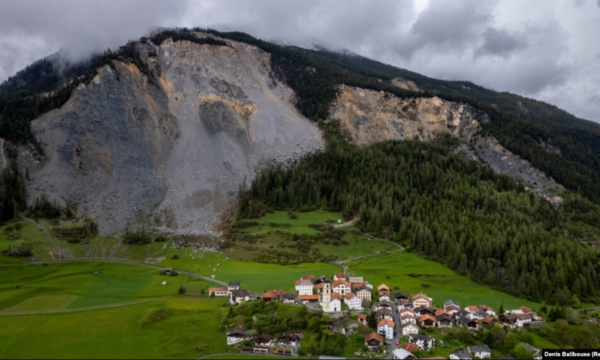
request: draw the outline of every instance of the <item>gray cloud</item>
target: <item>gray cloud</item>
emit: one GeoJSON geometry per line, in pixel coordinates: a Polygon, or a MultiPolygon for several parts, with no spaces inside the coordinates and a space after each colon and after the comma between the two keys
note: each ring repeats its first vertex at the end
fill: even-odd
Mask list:
{"type": "Polygon", "coordinates": [[[600,65],[596,57],[600,50],[595,34],[600,33],[600,1],[563,0],[493,0],[483,2],[479,0],[379,0],[356,0],[349,6],[347,0],[314,0],[309,3],[298,0],[205,0],[201,2],[190,0],[125,0],[120,2],[63,0],[20,0],[16,2],[0,2],[0,81],[34,60],[66,47],[75,58],[109,47],[115,48],[130,39],[137,38],[156,26],[198,26],[243,31],[263,39],[309,47],[317,44],[336,49],[346,49],[377,60],[442,79],[469,80],[492,89],[513,92],[554,103],[579,116],[600,121],[599,87],[600,65]]]}

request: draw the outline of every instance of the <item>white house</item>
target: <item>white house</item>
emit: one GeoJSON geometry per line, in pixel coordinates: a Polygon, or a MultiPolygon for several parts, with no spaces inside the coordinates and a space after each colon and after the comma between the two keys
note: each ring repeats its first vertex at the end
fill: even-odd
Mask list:
{"type": "Polygon", "coordinates": [[[314,286],[312,281],[307,279],[302,279],[297,281],[296,280],[295,287],[296,291],[301,295],[312,295],[314,286]]]}
{"type": "Polygon", "coordinates": [[[466,349],[475,357],[482,358],[480,359],[490,358],[491,356],[491,349],[486,345],[474,345],[476,346],[471,346],[466,349]]]}
{"type": "Polygon", "coordinates": [[[236,290],[240,290],[240,283],[236,281],[232,281],[228,283],[228,291],[230,292],[236,290]]]}
{"type": "Polygon", "coordinates": [[[333,292],[337,293],[343,296],[344,295],[351,293],[351,287],[350,283],[345,281],[346,280],[338,280],[334,281],[333,286],[332,285],[333,292]]]}
{"type": "Polygon", "coordinates": [[[246,335],[244,331],[240,328],[236,328],[231,330],[227,332],[227,345],[231,345],[242,342],[247,340],[252,339],[252,338],[251,334],[250,336],[246,335]]]}
{"type": "Polygon", "coordinates": [[[333,275],[333,279],[334,281],[341,280],[346,280],[346,277],[344,273],[334,273],[333,275]]]}
{"type": "Polygon", "coordinates": [[[404,349],[400,348],[397,348],[399,349],[395,349],[392,353],[393,357],[393,359],[399,360],[412,359],[416,359],[416,356],[415,356],[410,352],[404,349]]]}
{"type": "Polygon", "coordinates": [[[361,310],[362,308],[362,302],[360,298],[351,293],[344,295],[343,299],[345,304],[347,305],[350,310],[361,310]]]}
{"type": "Polygon", "coordinates": [[[428,297],[424,294],[420,293],[413,296],[413,307],[416,308],[423,306],[427,307],[431,307],[432,301],[432,299],[428,297]]]}
{"type": "Polygon", "coordinates": [[[379,295],[379,301],[390,301],[390,297],[389,294],[383,294],[379,295]]]}
{"type": "Polygon", "coordinates": [[[394,329],[395,325],[393,321],[389,319],[382,319],[377,325],[377,332],[382,335],[387,339],[393,339],[394,337],[394,329]]]}
{"type": "Polygon", "coordinates": [[[402,334],[403,336],[407,336],[411,334],[418,334],[419,330],[419,328],[416,324],[410,323],[406,323],[408,324],[402,325],[402,334]]]}
{"type": "Polygon", "coordinates": [[[435,346],[435,338],[428,336],[420,334],[410,334],[408,338],[410,343],[418,346],[420,350],[422,350],[427,351],[435,346]]]}
{"type": "Polygon", "coordinates": [[[467,351],[463,349],[457,349],[457,350],[449,355],[449,359],[456,360],[471,360],[472,358],[470,352],[467,351]]]}
{"type": "Polygon", "coordinates": [[[229,296],[229,289],[226,287],[210,287],[209,290],[209,295],[220,296],[229,296]]]}
{"type": "Polygon", "coordinates": [[[414,317],[410,315],[403,315],[401,318],[401,324],[403,325],[411,323],[416,325],[417,321],[418,320],[414,317]]]}
{"type": "Polygon", "coordinates": [[[341,310],[341,302],[339,299],[335,298],[331,300],[330,305],[330,311],[328,312],[340,312],[341,310]]]}
{"type": "Polygon", "coordinates": [[[239,289],[241,290],[236,290],[230,291],[230,303],[233,305],[242,303],[250,300],[250,295],[248,291],[247,290],[239,289]]]}
{"type": "Polygon", "coordinates": [[[360,298],[363,302],[369,302],[371,301],[371,297],[372,295],[371,290],[369,290],[365,287],[364,287],[356,290],[355,295],[360,298]]]}

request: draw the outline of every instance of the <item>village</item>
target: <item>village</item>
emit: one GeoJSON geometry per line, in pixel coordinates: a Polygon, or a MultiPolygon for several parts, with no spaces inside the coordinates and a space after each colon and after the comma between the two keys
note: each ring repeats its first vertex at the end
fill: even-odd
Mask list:
{"type": "MultiPolygon", "coordinates": [[[[416,353],[429,351],[440,345],[435,337],[422,333],[432,329],[443,329],[462,328],[474,333],[484,328],[494,327],[506,330],[541,326],[543,319],[530,308],[523,306],[518,309],[496,311],[484,304],[463,306],[451,299],[445,300],[442,307],[433,306],[433,299],[422,293],[412,295],[402,292],[393,292],[385,283],[375,287],[361,277],[348,277],[343,273],[334,273],[332,277],[308,275],[303,276],[294,283],[295,292],[287,293],[282,289],[267,290],[258,294],[242,289],[240,282],[232,281],[225,287],[211,287],[208,295],[216,297],[227,297],[231,306],[256,301],[304,306],[311,312],[321,312],[331,318],[329,329],[332,334],[346,335],[364,333],[364,350],[360,349],[353,354],[357,357],[407,359],[417,359],[416,353]]],[[[278,334],[256,333],[246,332],[242,327],[227,330],[227,345],[246,344],[239,349],[243,353],[297,356],[303,337],[303,329],[278,334]]],[[[492,358],[492,352],[487,344],[472,344],[455,350],[447,358],[453,359],[492,358]]],[[[534,359],[541,359],[541,351],[528,343],[521,343],[534,359]]],[[[513,358],[506,354],[505,359],[513,358]]]]}

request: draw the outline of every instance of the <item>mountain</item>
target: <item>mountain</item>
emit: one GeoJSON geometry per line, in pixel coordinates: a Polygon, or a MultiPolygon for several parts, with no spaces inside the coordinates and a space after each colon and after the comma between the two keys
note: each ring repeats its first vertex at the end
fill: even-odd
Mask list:
{"type": "Polygon", "coordinates": [[[280,46],[237,32],[223,33],[207,29],[161,30],[79,64],[65,63],[55,56],[35,62],[0,86],[0,137],[4,138],[3,167],[16,157],[27,178],[29,203],[43,193],[96,220],[102,234],[119,233],[130,223],[145,221],[156,227],[179,233],[204,233],[218,230],[218,217],[234,203],[237,190],[245,181],[249,184],[261,170],[278,163],[292,163],[303,155],[323,148],[325,142],[317,125],[337,117],[356,143],[365,145],[386,140],[418,139],[428,141],[447,133],[458,139],[458,151],[489,165],[495,171],[519,177],[531,190],[558,205],[562,198],[555,192],[565,188],[580,193],[598,204],[600,200],[600,125],[577,118],[549,104],[506,93],[497,93],[467,82],[453,82],[437,80],[351,54],[280,46]]]}

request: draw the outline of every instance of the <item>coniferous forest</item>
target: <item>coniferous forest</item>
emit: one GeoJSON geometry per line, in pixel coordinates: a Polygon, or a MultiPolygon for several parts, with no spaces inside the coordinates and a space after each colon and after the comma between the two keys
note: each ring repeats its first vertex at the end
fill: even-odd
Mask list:
{"type": "Polygon", "coordinates": [[[258,217],[267,208],[304,211],[319,208],[342,211],[346,218],[359,217],[358,226],[364,231],[393,240],[422,255],[440,262],[463,274],[469,274],[474,280],[532,300],[543,300],[563,305],[577,304],[581,301],[597,301],[600,294],[599,264],[600,250],[587,244],[600,244],[600,207],[576,194],[567,194],[564,203],[557,208],[543,199],[524,191],[523,185],[512,178],[495,174],[492,170],[453,152],[454,140],[446,136],[433,143],[388,141],[363,148],[350,144],[336,121],[323,124],[328,143],[327,151],[305,157],[289,168],[276,167],[258,176],[249,188],[240,190],[238,218],[258,217]]]}

